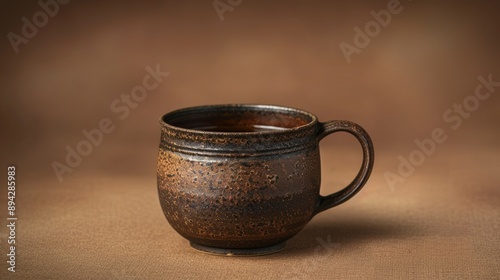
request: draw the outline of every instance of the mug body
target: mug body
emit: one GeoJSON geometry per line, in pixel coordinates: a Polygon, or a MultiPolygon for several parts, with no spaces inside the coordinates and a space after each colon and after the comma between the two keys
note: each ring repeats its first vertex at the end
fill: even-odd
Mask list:
{"type": "Polygon", "coordinates": [[[263,105],[215,105],[182,109],[164,115],[161,119],[161,138],[157,166],[157,184],[161,206],[170,225],[181,235],[190,241],[193,247],[209,252],[222,253],[258,254],[278,250],[284,247],[284,242],[300,231],[314,215],[318,205],[318,196],[320,185],[320,161],[318,145],[318,122],[314,115],[300,110],[277,106],[263,105]]]}

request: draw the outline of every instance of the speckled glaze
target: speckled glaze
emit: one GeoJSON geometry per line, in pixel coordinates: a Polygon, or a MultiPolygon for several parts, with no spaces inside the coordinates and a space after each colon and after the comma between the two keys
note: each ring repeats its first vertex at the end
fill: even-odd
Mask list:
{"type": "Polygon", "coordinates": [[[284,248],[284,242],[300,231],[315,214],[344,202],[356,194],[366,182],[371,172],[374,160],[372,143],[368,135],[360,126],[348,121],[335,121],[320,123],[314,115],[300,110],[270,105],[214,105],[182,109],[166,114],[160,119],[161,135],[157,169],[157,183],[160,201],[165,216],[172,227],[190,242],[194,248],[211,253],[229,255],[254,255],[271,253],[284,248]],[[324,197],[319,195],[321,173],[318,143],[324,136],[337,131],[346,131],[356,136],[362,146],[364,157],[360,172],[350,185],[338,192],[324,197]],[[269,127],[281,128],[273,130],[265,130],[269,127]]]}

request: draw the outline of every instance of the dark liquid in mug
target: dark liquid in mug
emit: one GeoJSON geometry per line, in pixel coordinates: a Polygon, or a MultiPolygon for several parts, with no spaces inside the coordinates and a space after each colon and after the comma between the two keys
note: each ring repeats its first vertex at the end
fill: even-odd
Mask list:
{"type": "Polygon", "coordinates": [[[196,127],[192,129],[204,131],[221,132],[254,132],[277,131],[282,131],[290,129],[288,128],[280,127],[265,125],[239,126],[235,125],[235,126],[228,125],[224,126],[219,125],[219,126],[215,125],[214,126],[210,126],[196,127]]]}

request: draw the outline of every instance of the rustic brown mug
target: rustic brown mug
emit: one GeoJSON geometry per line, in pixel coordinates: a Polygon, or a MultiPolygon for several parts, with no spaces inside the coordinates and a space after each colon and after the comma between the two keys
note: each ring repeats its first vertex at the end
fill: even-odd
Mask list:
{"type": "Polygon", "coordinates": [[[319,122],[316,116],[305,111],[284,107],[268,105],[214,105],[180,109],[167,114],[160,119],[161,137],[157,166],[157,184],[161,207],[170,225],[196,249],[207,252],[228,255],[256,255],[272,253],[284,248],[286,241],[297,233],[318,213],[347,201],[361,189],[370,175],[374,161],[373,145],[366,131],[357,124],[347,121],[319,122]],[[324,197],[319,194],[321,173],[320,164],[319,141],[326,136],[337,131],[345,131],[355,136],[361,144],[363,155],[361,169],[351,184],[337,192],[324,197]]]}

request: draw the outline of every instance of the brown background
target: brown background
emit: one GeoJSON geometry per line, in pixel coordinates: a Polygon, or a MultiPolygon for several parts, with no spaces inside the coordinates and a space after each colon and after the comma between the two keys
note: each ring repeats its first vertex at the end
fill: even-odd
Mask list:
{"type": "MultiPolygon", "coordinates": [[[[347,64],[339,46],[342,41],[353,45],[354,27],[362,27],[373,19],[369,11],[385,9],[389,1],[244,1],[220,21],[211,1],[121,1],[109,2],[72,1],[60,7],[59,12],[15,53],[6,35],[21,32],[22,17],[30,18],[41,8],[35,3],[3,2],[0,19],[2,39],[0,45],[1,160],[4,171],[9,163],[18,168],[17,211],[17,273],[6,272],[7,229],[1,226],[1,279],[10,278],[179,279],[234,279],[419,278],[498,278],[500,274],[500,169],[500,87],[454,131],[443,119],[443,113],[475,92],[479,75],[500,81],[499,1],[400,1],[404,9],[347,64]],[[158,116],[181,107],[218,103],[264,103],[296,107],[313,112],[322,120],[347,119],[360,123],[372,136],[376,150],[376,165],[367,187],[352,201],[316,217],[280,254],[253,258],[220,258],[197,253],[165,222],[156,194],[155,162],[159,135],[158,116]],[[84,137],[80,131],[97,128],[102,118],[110,118],[117,128],[59,183],[50,164],[55,161],[64,163],[67,145],[74,148],[84,137]],[[428,138],[436,127],[444,130],[448,138],[404,181],[391,188],[383,175],[387,172],[398,173],[399,156],[406,158],[416,148],[414,140],[428,138]],[[122,121],[110,108],[110,103],[142,82],[147,66],[157,66],[171,74],[122,121]],[[330,243],[326,250],[320,245],[330,243]]],[[[361,151],[352,136],[337,134],[322,141],[323,195],[349,184],[361,161],[361,151]]],[[[0,218],[6,223],[6,190],[2,187],[0,218]]],[[[5,170],[0,177],[5,182],[5,170]]]]}

